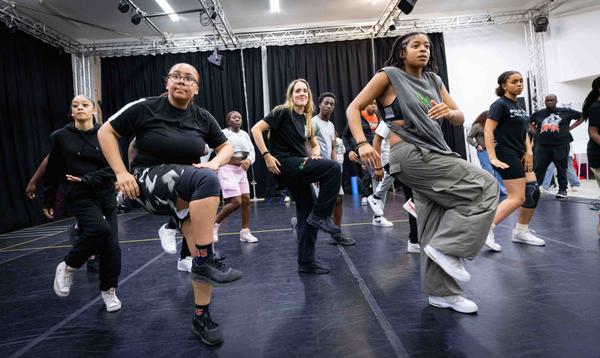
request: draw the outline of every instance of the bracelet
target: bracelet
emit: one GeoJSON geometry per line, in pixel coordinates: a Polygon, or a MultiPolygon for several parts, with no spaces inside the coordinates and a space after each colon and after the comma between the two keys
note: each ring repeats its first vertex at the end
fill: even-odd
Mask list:
{"type": "Polygon", "coordinates": [[[375,167],[374,169],[375,171],[379,170],[383,170],[383,167],[375,167]]]}
{"type": "Polygon", "coordinates": [[[266,151],[261,154],[263,157],[267,154],[271,154],[270,153],[268,150],[266,151]]]}
{"type": "Polygon", "coordinates": [[[364,140],[366,141],[363,141],[357,144],[356,147],[357,149],[364,145],[369,144],[368,141],[364,140]]]}

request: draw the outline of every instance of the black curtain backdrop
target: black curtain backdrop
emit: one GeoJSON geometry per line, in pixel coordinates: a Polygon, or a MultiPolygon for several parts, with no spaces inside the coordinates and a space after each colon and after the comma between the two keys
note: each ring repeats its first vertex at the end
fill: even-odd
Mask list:
{"type": "MultiPolygon", "coordinates": [[[[437,73],[442,79],[449,92],[450,90],[448,76],[444,42],[443,33],[428,33],[431,41],[431,56],[436,60],[438,69],[437,73]]],[[[466,152],[463,126],[453,126],[447,121],[442,122],[442,129],[446,141],[453,150],[461,155],[463,159],[466,159],[466,152]]],[[[385,61],[390,55],[392,46],[397,37],[388,37],[386,38],[378,38],[374,40],[376,69],[382,68],[385,61]]],[[[460,103],[457,105],[460,107],[460,103]]]]}
{"type": "MultiPolygon", "coordinates": [[[[10,34],[6,28],[0,27],[0,36],[0,110],[0,187],[0,233],[6,232],[44,222],[39,199],[31,201],[25,198],[25,187],[48,151],[49,136],[53,131],[62,127],[69,121],[68,116],[70,101],[73,96],[73,80],[70,54],[59,53],[55,48],[20,31],[10,34]]],[[[38,189],[37,197],[41,195],[38,189]]]]}

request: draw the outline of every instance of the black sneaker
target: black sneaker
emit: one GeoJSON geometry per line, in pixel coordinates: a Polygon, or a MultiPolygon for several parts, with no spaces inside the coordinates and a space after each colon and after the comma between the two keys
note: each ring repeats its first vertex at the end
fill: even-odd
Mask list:
{"type": "Polygon", "coordinates": [[[99,271],[99,260],[97,256],[92,256],[87,260],[86,267],[88,272],[98,273],[99,271]]]}
{"type": "Polygon", "coordinates": [[[320,274],[328,274],[330,271],[328,267],[321,263],[317,261],[314,261],[314,262],[306,264],[300,264],[299,262],[298,271],[299,273],[320,274]]]}
{"type": "Polygon", "coordinates": [[[341,229],[336,225],[334,223],[331,217],[321,218],[311,213],[306,220],[308,224],[331,235],[336,235],[341,233],[341,229]]]}
{"type": "Polygon", "coordinates": [[[230,284],[242,278],[242,272],[230,267],[222,261],[216,259],[215,254],[210,257],[201,265],[197,265],[196,260],[193,260],[191,275],[192,279],[196,281],[205,282],[210,284],[213,286],[222,286],[230,284]]]}
{"type": "Polygon", "coordinates": [[[331,240],[329,243],[331,245],[353,246],[356,244],[356,241],[347,235],[342,232],[338,234],[332,235],[331,240]]]}
{"type": "Polygon", "coordinates": [[[557,198],[566,198],[567,196],[567,191],[564,189],[560,190],[559,189],[555,196],[557,198]]]}
{"type": "Polygon", "coordinates": [[[201,341],[207,345],[212,346],[218,345],[223,343],[223,336],[221,331],[216,323],[212,321],[212,320],[208,314],[204,314],[200,315],[195,315],[193,320],[192,331],[200,337],[201,341]]]}

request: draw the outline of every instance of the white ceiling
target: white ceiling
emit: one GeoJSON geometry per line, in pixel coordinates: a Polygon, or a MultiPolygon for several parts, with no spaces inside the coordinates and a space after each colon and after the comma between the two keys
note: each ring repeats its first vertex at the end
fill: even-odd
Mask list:
{"type": "MultiPolygon", "coordinates": [[[[271,14],[269,8],[269,0],[219,0],[234,33],[344,25],[373,24],[380,18],[390,0],[280,0],[281,13],[271,14]]],[[[131,14],[121,14],[117,8],[118,0],[16,0],[15,3],[47,12],[53,10],[65,16],[102,26],[114,31],[109,31],[67,21],[66,20],[17,6],[19,10],[62,33],[82,43],[123,41],[137,38],[158,36],[157,32],[145,23],[135,26],[130,21],[131,14]]],[[[412,13],[401,17],[427,18],[456,15],[528,9],[542,0],[418,0],[412,13]]],[[[166,16],[151,19],[155,25],[170,38],[180,38],[188,36],[196,36],[213,32],[212,27],[205,27],[200,24],[198,13],[181,15],[181,21],[173,22],[166,16]]],[[[176,11],[201,8],[198,0],[167,0],[176,11]]],[[[154,0],[132,0],[140,9],[148,13],[162,12],[154,0]]]]}

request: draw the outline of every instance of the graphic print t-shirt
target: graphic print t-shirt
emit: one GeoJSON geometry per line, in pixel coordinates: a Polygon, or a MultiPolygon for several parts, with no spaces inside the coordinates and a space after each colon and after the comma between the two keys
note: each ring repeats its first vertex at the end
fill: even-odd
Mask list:
{"type": "Polygon", "coordinates": [[[498,122],[497,126],[494,132],[495,148],[508,149],[515,151],[521,157],[525,151],[525,140],[529,122],[529,117],[527,113],[517,102],[502,96],[491,105],[488,114],[489,119],[498,122]]]}
{"type": "Polygon", "coordinates": [[[535,124],[537,129],[536,139],[540,145],[561,145],[570,143],[573,139],[570,133],[569,127],[572,120],[580,119],[581,115],[581,112],[567,108],[556,107],[552,112],[547,109],[539,110],[532,114],[531,118],[531,122],[535,124]]]}

